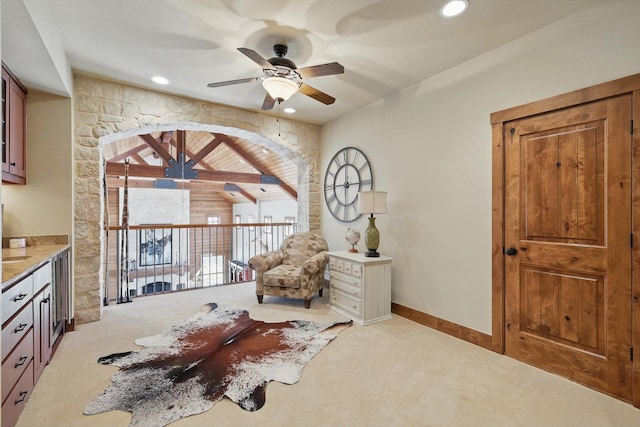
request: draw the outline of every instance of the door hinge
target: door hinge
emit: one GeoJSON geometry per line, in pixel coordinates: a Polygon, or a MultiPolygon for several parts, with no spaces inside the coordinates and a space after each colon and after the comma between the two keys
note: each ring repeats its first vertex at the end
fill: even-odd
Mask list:
{"type": "Polygon", "coordinates": [[[634,121],[635,120],[631,119],[630,124],[630,132],[633,136],[634,132],[634,121]]]}
{"type": "Polygon", "coordinates": [[[630,361],[633,362],[633,355],[634,357],[633,350],[633,346],[631,346],[630,349],[630,361]]]}
{"type": "Polygon", "coordinates": [[[633,248],[633,233],[630,233],[630,247],[633,248]]]}

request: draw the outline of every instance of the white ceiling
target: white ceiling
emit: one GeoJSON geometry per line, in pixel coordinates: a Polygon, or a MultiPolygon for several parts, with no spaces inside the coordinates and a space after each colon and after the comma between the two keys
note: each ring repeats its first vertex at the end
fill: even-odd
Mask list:
{"type": "Polygon", "coordinates": [[[281,105],[296,108],[295,119],[320,124],[330,121],[560,19],[593,5],[600,0],[470,0],[470,7],[462,16],[446,19],[438,16],[443,0],[1,0],[2,58],[27,86],[69,96],[69,69],[152,89],[252,110],[259,110],[265,93],[258,82],[208,89],[207,83],[262,75],[260,67],[238,51],[238,46],[253,49],[266,58],[273,57],[272,44],[285,41],[289,46],[288,57],[300,67],[337,61],[345,67],[345,74],[308,79],[304,82],[337,98],[335,104],[328,106],[298,93],[281,105]],[[160,87],[149,81],[156,74],[170,79],[171,85],[160,87]]]}

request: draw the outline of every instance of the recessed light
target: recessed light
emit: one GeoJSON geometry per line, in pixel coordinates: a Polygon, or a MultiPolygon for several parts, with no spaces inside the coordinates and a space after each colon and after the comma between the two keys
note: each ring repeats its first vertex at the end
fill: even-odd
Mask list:
{"type": "Polygon", "coordinates": [[[469,4],[468,0],[449,0],[441,7],[440,11],[440,15],[444,17],[451,17],[456,16],[464,12],[468,8],[469,4]]]}
{"type": "Polygon", "coordinates": [[[268,154],[268,150],[267,150],[264,148],[261,150],[263,154],[268,154]]]}
{"type": "Polygon", "coordinates": [[[295,109],[291,107],[288,107],[283,109],[284,112],[290,114],[295,113],[296,111],[295,109]]]}
{"type": "Polygon", "coordinates": [[[169,84],[169,80],[161,76],[155,76],[151,78],[152,81],[158,84],[165,85],[169,84]]]}

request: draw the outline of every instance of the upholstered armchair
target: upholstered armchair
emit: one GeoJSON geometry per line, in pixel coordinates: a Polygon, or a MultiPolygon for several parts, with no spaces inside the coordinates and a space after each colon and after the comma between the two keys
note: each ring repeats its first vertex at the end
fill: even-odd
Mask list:
{"type": "Polygon", "coordinates": [[[252,257],[249,261],[249,267],[256,272],[256,293],[259,304],[263,302],[264,295],[304,299],[305,308],[310,308],[311,298],[317,292],[321,297],[323,288],[325,267],[328,261],[328,244],[324,238],[316,234],[307,232],[293,234],[285,238],[279,249],[252,257]]]}

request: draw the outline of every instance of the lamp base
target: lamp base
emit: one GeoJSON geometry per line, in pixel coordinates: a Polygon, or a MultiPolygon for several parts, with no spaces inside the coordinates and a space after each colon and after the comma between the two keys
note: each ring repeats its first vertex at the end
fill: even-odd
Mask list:
{"type": "Polygon", "coordinates": [[[376,249],[375,249],[367,251],[364,255],[366,257],[380,257],[380,253],[378,253],[376,249]]]}

